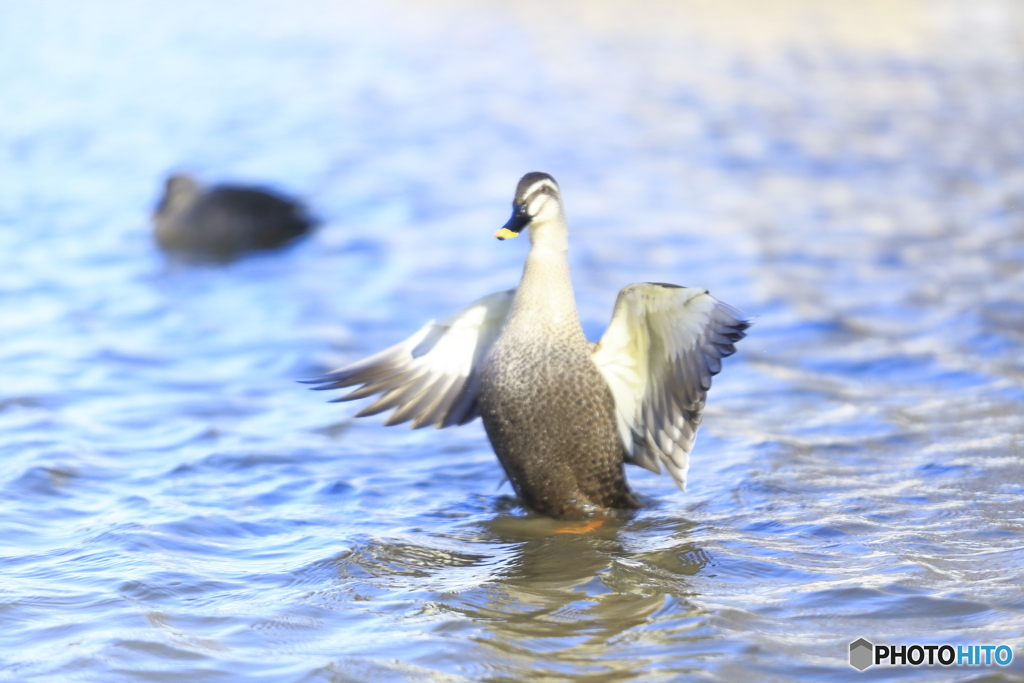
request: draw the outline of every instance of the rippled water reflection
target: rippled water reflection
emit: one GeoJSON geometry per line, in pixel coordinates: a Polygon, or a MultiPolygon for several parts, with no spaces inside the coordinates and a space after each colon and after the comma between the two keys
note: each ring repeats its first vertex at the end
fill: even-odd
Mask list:
{"type": "Polygon", "coordinates": [[[0,680],[227,681],[1024,680],[1024,464],[1024,16],[1015,2],[916,0],[846,4],[817,2],[541,3],[384,2],[359,9],[312,1],[289,3],[10,3],[0,8],[0,455],[0,680]],[[668,481],[634,469],[630,478],[651,506],[589,534],[556,534],[559,523],[526,515],[511,496],[478,423],[455,431],[388,429],[293,383],[395,342],[433,318],[517,281],[525,246],[493,241],[519,174],[549,170],[564,188],[574,240],[571,256],[585,329],[599,335],[622,285],[648,279],[701,287],[758,316],[751,335],[715,382],[685,495],[668,481]],[[213,179],[272,182],[307,199],[324,224],[314,238],[288,251],[217,268],[168,263],[151,244],[145,220],[165,170],[184,167],[213,179]],[[1018,658],[1006,668],[852,670],[846,646],[859,636],[878,642],[1008,643],[1018,658]]]}

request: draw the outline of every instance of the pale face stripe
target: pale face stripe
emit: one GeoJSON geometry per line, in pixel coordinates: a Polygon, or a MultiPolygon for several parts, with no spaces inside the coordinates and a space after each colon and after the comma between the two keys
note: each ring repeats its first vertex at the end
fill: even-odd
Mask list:
{"type": "Polygon", "coordinates": [[[561,201],[557,186],[546,180],[543,180],[530,187],[526,194],[526,198],[523,203],[529,208],[527,210],[530,215],[537,215],[547,198],[553,198],[557,201],[561,201]]]}
{"type": "Polygon", "coordinates": [[[538,192],[546,191],[557,196],[559,193],[559,188],[551,181],[547,179],[543,179],[531,185],[525,194],[528,198],[532,198],[532,195],[538,192]]]}
{"type": "Polygon", "coordinates": [[[550,178],[541,178],[523,190],[518,192],[514,203],[518,205],[527,204],[531,202],[540,193],[544,193],[549,194],[557,198],[560,197],[560,192],[556,183],[550,178]]]}

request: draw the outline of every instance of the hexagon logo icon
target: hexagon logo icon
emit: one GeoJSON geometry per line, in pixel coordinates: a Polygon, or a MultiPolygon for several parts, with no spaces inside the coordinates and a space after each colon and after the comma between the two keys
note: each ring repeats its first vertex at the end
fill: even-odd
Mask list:
{"type": "Polygon", "coordinates": [[[873,644],[862,637],[850,643],[850,648],[849,661],[850,665],[862,672],[873,664],[873,644]]]}

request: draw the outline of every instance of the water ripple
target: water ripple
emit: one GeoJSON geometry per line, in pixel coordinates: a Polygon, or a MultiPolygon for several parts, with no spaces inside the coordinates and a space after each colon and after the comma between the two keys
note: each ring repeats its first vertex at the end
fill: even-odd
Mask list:
{"type": "Polygon", "coordinates": [[[765,3],[431,3],[428,8],[397,0],[340,9],[321,2],[76,4],[50,0],[0,5],[0,367],[0,616],[0,680],[393,681],[863,680],[1024,680],[1024,599],[1019,584],[1024,532],[1024,223],[1022,14],[1013,2],[765,3]],[[531,168],[551,171],[564,187],[573,231],[572,268],[584,330],[600,336],[619,288],[633,281],[663,281],[703,287],[756,316],[750,335],[714,382],[685,493],[665,478],[631,467],[630,478],[647,508],[611,519],[590,533],[523,511],[506,484],[479,424],[443,431],[390,429],[295,383],[381,349],[474,299],[517,282],[525,247],[492,240],[517,176],[531,168]],[[184,167],[208,179],[272,183],[308,201],[322,224],[295,248],[214,268],[167,261],[152,244],[146,222],[164,173],[184,167]],[[1018,655],[1007,669],[877,668],[863,675],[847,665],[848,644],[861,636],[877,642],[1007,643],[1018,655]]]}

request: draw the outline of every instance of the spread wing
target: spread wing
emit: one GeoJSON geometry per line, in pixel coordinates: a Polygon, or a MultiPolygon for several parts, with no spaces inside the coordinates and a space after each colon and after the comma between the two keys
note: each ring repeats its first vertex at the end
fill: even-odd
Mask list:
{"type": "Polygon", "coordinates": [[[651,283],[630,285],[621,291],[616,302],[611,322],[593,352],[593,358],[612,391],[616,407],[619,431],[627,450],[627,461],[655,472],[661,472],[660,463],[664,463],[680,488],[685,489],[689,458],[713,376],[722,370],[721,359],[735,353],[735,343],[744,337],[750,322],[740,311],[713,298],[706,290],[651,283]]]}
{"type": "Polygon", "coordinates": [[[414,335],[394,346],[361,361],[307,382],[320,385],[314,389],[323,390],[362,385],[353,392],[334,400],[346,401],[384,393],[373,403],[356,416],[373,415],[392,408],[397,408],[384,424],[392,425],[411,420],[413,429],[432,424],[439,428],[464,424],[478,416],[477,393],[482,362],[503,328],[515,291],[514,289],[488,295],[440,322],[430,321],[414,335]]]}

